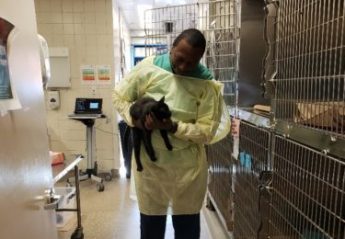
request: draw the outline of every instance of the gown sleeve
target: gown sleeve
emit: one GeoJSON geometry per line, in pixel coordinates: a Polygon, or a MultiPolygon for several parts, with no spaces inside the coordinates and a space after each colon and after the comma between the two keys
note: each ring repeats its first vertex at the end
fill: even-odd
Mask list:
{"type": "Polygon", "coordinates": [[[131,106],[144,92],[147,85],[147,80],[149,76],[148,72],[144,68],[145,62],[140,62],[137,66],[132,69],[117,85],[116,83],[112,96],[113,104],[115,108],[127,124],[133,127],[132,120],[129,113],[129,110],[131,106]]]}
{"type": "Polygon", "coordinates": [[[216,142],[222,139],[229,133],[230,129],[230,118],[225,105],[221,92],[222,85],[218,82],[214,81],[209,81],[210,83],[204,93],[201,97],[198,107],[197,112],[197,118],[195,123],[186,123],[179,121],[178,124],[177,130],[174,135],[178,138],[185,140],[203,144],[211,144],[216,142]]]}

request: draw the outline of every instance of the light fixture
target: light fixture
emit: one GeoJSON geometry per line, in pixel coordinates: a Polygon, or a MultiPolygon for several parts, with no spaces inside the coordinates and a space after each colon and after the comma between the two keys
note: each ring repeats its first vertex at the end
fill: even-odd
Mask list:
{"type": "Polygon", "coordinates": [[[150,16],[146,16],[147,18],[146,20],[145,17],[145,12],[148,10],[153,8],[153,5],[151,4],[138,4],[137,6],[137,10],[139,18],[139,21],[138,21],[141,28],[144,28],[144,24],[147,19],[150,19],[150,16]]]}

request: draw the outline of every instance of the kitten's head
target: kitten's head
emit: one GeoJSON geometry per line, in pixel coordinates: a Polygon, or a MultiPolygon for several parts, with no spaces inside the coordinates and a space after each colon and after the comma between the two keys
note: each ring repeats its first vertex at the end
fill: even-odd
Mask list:
{"type": "Polygon", "coordinates": [[[164,102],[165,98],[164,96],[163,96],[152,109],[152,111],[156,117],[156,118],[160,120],[170,118],[172,114],[167,104],[164,102]]]}

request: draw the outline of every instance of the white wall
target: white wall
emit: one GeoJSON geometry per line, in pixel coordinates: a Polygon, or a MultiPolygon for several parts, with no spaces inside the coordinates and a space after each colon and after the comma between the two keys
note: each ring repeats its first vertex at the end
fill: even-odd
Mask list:
{"type": "Polygon", "coordinates": [[[127,28],[127,24],[118,6],[118,0],[113,0],[113,23],[114,37],[115,67],[116,71],[115,82],[118,82],[129,70],[131,65],[130,63],[131,59],[130,52],[131,38],[129,29],[127,28]]]}
{"type": "MultiPolygon", "coordinates": [[[[48,110],[48,132],[50,140],[50,146],[51,150],[64,152],[68,158],[74,154],[81,153],[86,155],[86,134],[85,126],[79,122],[68,119],[67,115],[73,112],[75,97],[98,97],[103,98],[103,111],[109,118],[97,120],[95,124],[96,132],[96,156],[100,168],[105,170],[116,169],[120,168],[119,151],[119,140],[117,130],[117,125],[116,114],[112,106],[111,96],[114,85],[115,79],[120,76],[118,62],[118,46],[113,44],[118,37],[118,32],[113,30],[118,26],[114,26],[113,15],[113,0],[35,0],[38,26],[38,33],[45,37],[48,43],[49,47],[66,47],[69,49],[71,66],[71,79],[72,87],[60,90],[61,106],[58,110],[48,110]],[[112,85],[100,86],[86,86],[81,84],[80,75],[80,65],[107,65],[111,66],[112,85]]],[[[81,166],[86,168],[86,161],[81,166]]]]}

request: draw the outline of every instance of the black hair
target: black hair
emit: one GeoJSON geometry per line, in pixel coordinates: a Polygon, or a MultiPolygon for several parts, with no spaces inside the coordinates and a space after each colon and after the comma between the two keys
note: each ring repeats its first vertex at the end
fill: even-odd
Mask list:
{"type": "Polygon", "coordinates": [[[206,40],[204,36],[199,30],[192,28],[182,31],[177,37],[176,37],[173,43],[173,47],[177,46],[179,42],[183,39],[184,39],[194,48],[198,48],[203,49],[204,52],[205,50],[206,44],[206,40]]]}

